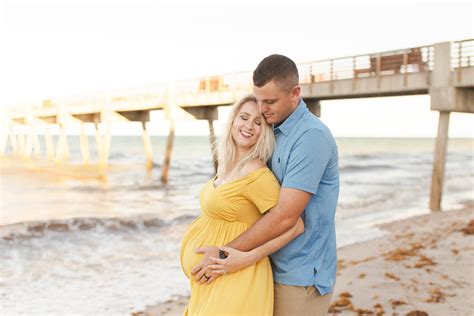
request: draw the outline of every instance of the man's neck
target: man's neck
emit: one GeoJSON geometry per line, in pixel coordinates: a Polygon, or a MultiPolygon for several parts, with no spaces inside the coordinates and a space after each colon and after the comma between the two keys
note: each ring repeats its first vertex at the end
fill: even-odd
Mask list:
{"type": "Polygon", "coordinates": [[[292,110],[281,122],[274,124],[274,128],[276,128],[283,124],[296,110],[301,101],[301,98],[300,98],[297,103],[293,108],[292,110]]]}

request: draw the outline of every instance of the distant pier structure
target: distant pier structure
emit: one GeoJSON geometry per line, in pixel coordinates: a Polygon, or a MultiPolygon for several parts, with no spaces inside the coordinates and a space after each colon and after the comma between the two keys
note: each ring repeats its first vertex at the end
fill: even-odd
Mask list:
{"type": "MultiPolygon", "coordinates": [[[[84,129],[85,124],[95,124],[95,139],[98,150],[98,165],[107,165],[111,143],[110,125],[117,121],[141,122],[146,165],[151,169],[153,164],[153,151],[147,127],[150,120],[150,111],[164,110],[170,125],[161,179],[167,183],[174,138],[175,112],[184,110],[196,119],[208,121],[211,147],[215,142],[213,121],[218,118],[217,107],[231,105],[240,97],[252,91],[251,71],[212,76],[195,80],[178,81],[170,85],[151,85],[129,89],[113,90],[108,92],[61,99],[44,100],[37,104],[28,105],[24,110],[12,110],[6,114],[7,132],[0,140],[0,155],[4,155],[9,145],[13,156],[22,158],[41,157],[38,127],[43,124],[47,159],[60,164],[69,158],[66,128],[69,124],[81,124],[80,148],[84,164],[90,164],[88,137],[84,129]],[[59,126],[60,134],[56,145],[47,127],[52,124],[59,126]],[[26,135],[16,130],[18,124],[26,125],[30,132],[26,135]]],[[[440,210],[447,148],[450,112],[474,113],[474,38],[460,41],[437,43],[432,45],[303,63],[298,65],[303,98],[312,112],[321,116],[321,100],[428,94],[431,98],[431,110],[439,112],[439,121],[434,156],[430,203],[431,210],[440,210]]],[[[217,167],[214,149],[212,147],[214,166],[217,167]]]]}

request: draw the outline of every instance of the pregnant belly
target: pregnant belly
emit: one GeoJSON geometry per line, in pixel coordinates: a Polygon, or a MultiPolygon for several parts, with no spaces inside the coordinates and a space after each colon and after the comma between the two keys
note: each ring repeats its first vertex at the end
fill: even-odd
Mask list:
{"type": "Polygon", "coordinates": [[[180,258],[182,269],[188,278],[190,278],[192,268],[199,264],[204,257],[204,254],[197,254],[193,251],[197,248],[204,246],[222,246],[233,240],[248,228],[247,223],[237,222],[230,222],[205,216],[201,216],[192,223],[184,235],[181,246],[180,258]]]}

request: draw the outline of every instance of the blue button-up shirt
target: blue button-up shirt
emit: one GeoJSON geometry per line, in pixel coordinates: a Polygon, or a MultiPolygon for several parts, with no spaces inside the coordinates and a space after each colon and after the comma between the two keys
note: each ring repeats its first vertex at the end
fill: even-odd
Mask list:
{"type": "Polygon", "coordinates": [[[332,292],[335,283],[337,264],[335,225],[334,221],[339,191],[338,151],[334,138],[328,128],[314,115],[309,110],[302,99],[293,113],[282,123],[278,127],[274,126],[274,131],[276,139],[276,147],[271,160],[271,168],[283,188],[291,188],[304,191],[312,194],[311,198],[301,216],[304,222],[305,228],[304,233],[270,256],[273,269],[274,281],[281,284],[300,286],[309,286],[314,285],[322,295],[332,292]]]}

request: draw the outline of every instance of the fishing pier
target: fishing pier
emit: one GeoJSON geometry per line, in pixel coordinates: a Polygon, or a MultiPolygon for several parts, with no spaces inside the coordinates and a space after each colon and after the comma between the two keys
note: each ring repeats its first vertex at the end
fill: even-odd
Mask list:
{"type": "MultiPolygon", "coordinates": [[[[208,121],[211,147],[215,145],[214,121],[218,119],[217,107],[231,105],[242,96],[252,92],[251,71],[212,76],[195,80],[178,81],[165,85],[150,85],[130,89],[110,90],[104,93],[96,93],[70,98],[41,100],[37,103],[26,106],[24,110],[12,109],[5,118],[7,133],[0,138],[0,155],[5,155],[9,145],[13,157],[42,159],[38,129],[44,129],[46,159],[56,163],[64,163],[69,157],[67,126],[78,123],[81,127],[80,141],[83,164],[90,164],[88,137],[85,131],[85,124],[93,124],[95,128],[95,139],[98,152],[98,163],[101,167],[107,164],[111,143],[110,125],[117,121],[140,122],[147,168],[152,168],[154,156],[147,126],[150,122],[150,111],[163,110],[170,125],[166,149],[164,153],[161,180],[167,182],[172,152],[177,114],[184,111],[195,119],[208,121]],[[49,130],[51,124],[59,126],[60,133],[56,145],[49,130]],[[17,131],[17,125],[25,125],[29,131],[26,135],[17,131]]],[[[310,109],[316,116],[321,116],[321,101],[340,99],[429,94],[431,98],[431,110],[440,112],[434,156],[430,202],[431,210],[440,210],[448,139],[450,112],[474,113],[474,38],[461,41],[438,43],[432,45],[309,62],[298,64],[302,96],[310,109]]],[[[215,155],[213,159],[216,168],[215,155]]]]}

